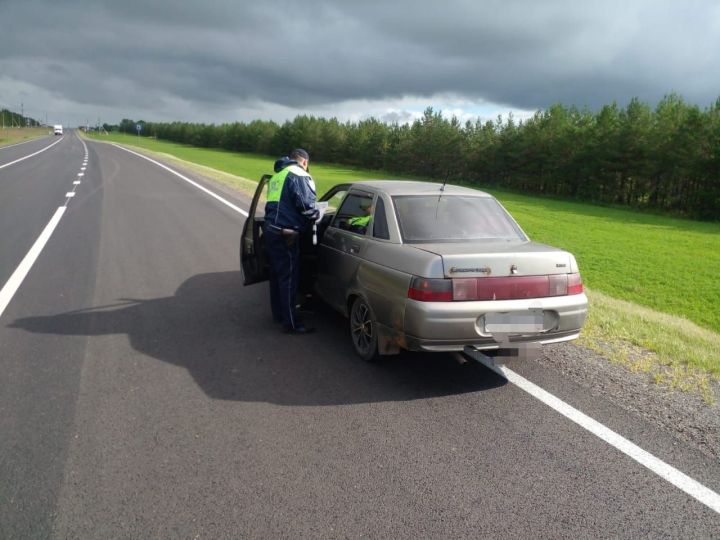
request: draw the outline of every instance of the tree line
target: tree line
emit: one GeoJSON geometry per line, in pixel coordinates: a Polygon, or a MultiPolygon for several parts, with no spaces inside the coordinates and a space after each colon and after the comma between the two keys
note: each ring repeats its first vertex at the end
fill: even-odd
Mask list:
{"type": "Polygon", "coordinates": [[[720,214],[720,99],[706,110],[687,103],[678,94],[669,94],[653,108],[635,98],[624,107],[613,104],[594,111],[557,104],[525,120],[517,121],[511,116],[491,121],[460,122],[457,118],[448,118],[428,107],[421,118],[410,124],[387,124],[373,118],[354,123],[303,115],[282,124],[260,120],[214,125],[178,122],[163,123],[123,120],[118,130],[135,134],[138,122],[142,127],[141,135],[197,146],[274,155],[286,154],[293,147],[303,147],[309,151],[313,160],[330,162],[442,180],[459,180],[467,183],[592,202],[663,211],[698,219],[716,220],[720,214]]]}
{"type": "Polygon", "coordinates": [[[40,125],[40,123],[34,119],[22,116],[22,115],[3,108],[0,112],[0,125],[6,128],[11,127],[23,127],[30,126],[35,127],[40,125]]]}

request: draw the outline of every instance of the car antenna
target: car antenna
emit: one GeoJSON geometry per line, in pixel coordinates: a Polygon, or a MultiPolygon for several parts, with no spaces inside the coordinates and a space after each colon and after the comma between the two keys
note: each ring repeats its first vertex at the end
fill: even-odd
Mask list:
{"type": "Polygon", "coordinates": [[[444,181],[440,188],[440,191],[438,199],[436,205],[435,218],[437,222],[437,217],[440,200],[444,192],[445,188],[446,185],[449,178],[450,170],[448,169],[447,173],[446,173],[444,181]]]}
{"type": "Polygon", "coordinates": [[[450,171],[448,170],[445,177],[444,181],[441,187],[440,188],[441,196],[444,191],[444,190],[449,178],[450,171]]]}

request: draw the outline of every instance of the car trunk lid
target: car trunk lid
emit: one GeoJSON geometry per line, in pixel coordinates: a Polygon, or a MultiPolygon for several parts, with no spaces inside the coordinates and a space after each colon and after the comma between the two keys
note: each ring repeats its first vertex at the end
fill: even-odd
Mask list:
{"type": "Polygon", "coordinates": [[[515,276],[537,276],[570,273],[572,264],[570,254],[562,250],[534,242],[511,243],[502,241],[497,242],[413,244],[417,248],[438,255],[442,258],[444,276],[448,278],[457,278],[515,276]]]}

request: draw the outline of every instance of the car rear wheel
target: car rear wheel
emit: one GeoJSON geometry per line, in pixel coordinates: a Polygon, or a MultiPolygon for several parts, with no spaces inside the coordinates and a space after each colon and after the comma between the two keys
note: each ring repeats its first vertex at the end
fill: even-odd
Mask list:
{"type": "Polygon", "coordinates": [[[357,297],[353,302],[350,315],[350,328],[353,345],[357,354],[364,360],[368,362],[372,362],[377,361],[379,357],[378,350],[377,327],[376,319],[371,308],[363,298],[357,297]]]}

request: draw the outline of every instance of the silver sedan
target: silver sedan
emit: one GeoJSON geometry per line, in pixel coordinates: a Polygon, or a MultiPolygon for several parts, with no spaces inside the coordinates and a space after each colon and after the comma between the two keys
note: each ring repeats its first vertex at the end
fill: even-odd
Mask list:
{"type": "MultiPolygon", "coordinates": [[[[397,354],[400,349],[431,351],[476,351],[568,341],[577,338],[587,315],[588,305],[575,257],[566,251],[531,241],[494,196],[464,187],[412,181],[367,181],[336,185],[319,200],[327,207],[319,224],[317,246],[305,248],[305,268],[312,268],[315,293],[348,319],[354,350],[366,361],[376,360],[379,355],[397,354]]],[[[258,206],[268,177],[263,177],[255,194],[241,242],[241,264],[246,285],[267,279],[268,271],[262,247],[262,216],[258,206]]]]}

